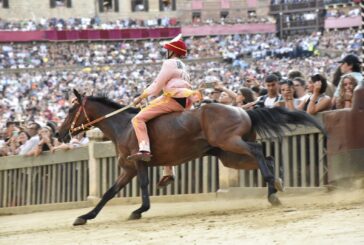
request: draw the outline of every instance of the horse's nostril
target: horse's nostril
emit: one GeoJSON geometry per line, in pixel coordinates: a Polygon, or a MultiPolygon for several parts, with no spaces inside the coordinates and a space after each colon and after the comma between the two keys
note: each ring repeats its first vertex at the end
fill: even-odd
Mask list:
{"type": "Polygon", "coordinates": [[[56,131],[55,137],[58,138],[59,137],[59,133],[57,132],[56,131]]]}

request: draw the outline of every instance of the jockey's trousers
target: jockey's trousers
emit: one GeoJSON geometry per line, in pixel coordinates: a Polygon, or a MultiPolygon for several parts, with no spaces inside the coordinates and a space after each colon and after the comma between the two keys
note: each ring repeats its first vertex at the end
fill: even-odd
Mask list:
{"type": "Polygon", "coordinates": [[[150,143],[147,131],[146,122],[163,114],[174,112],[184,111],[186,109],[174,99],[170,97],[166,96],[160,96],[154,100],[146,107],[141,110],[132,120],[132,124],[135,131],[139,146],[139,151],[146,151],[150,152],[150,143]]]}

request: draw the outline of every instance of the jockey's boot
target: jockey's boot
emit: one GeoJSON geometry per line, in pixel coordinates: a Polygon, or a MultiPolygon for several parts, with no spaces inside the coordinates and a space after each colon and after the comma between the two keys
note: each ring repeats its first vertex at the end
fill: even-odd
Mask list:
{"type": "Polygon", "coordinates": [[[173,175],[166,175],[162,177],[157,184],[157,188],[164,188],[170,184],[174,182],[175,178],[173,175]]]}
{"type": "Polygon", "coordinates": [[[152,156],[150,152],[144,151],[140,151],[136,153],[127,157],[127,160],[142,161],[149,162],[151,160],[152,156]]]}

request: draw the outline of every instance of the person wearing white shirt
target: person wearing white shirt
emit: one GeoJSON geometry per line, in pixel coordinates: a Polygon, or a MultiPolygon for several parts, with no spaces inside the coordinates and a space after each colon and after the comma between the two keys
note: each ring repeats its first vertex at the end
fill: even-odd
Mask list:
{"type": "Polygon", "coordinates": [[[271,108],[275,106],[275,103],[281,100],[281,96],[279,93],[279,86],[278,81],[279,83],[279,79],[275,74],[271,74],[266,77],[265,82],[265,87],[267,90],[267,94],[259,97],[256,103],[255,108],[263,108],[261,107],[271,108]]]}
{"type": "Polygon", "coordinates": [[[26,131],[30,136],[31,138],[27,141],[25,143],[21,150],[19,151],[19,155],[27,155],[33,148],[39,144],[40,140],[38,133],[38,132],[40,129],[40,125],[36,123],[32,123],[30,124],[29,124],[26,131]]]}

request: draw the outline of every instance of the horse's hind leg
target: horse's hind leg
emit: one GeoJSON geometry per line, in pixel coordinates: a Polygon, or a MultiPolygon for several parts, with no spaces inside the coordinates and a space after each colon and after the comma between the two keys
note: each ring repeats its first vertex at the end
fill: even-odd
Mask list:
{"type": "Polygon", "coordinates": [[[138,161],[137,166],[137,170],[140,183],[141,191],[142,203],[141,207],[134,211],[133,211],[129,217],[130,220],[139,219],[141,218],[141,214],[146,211],[149,210],[150,206],[150,201],[148,188],[149,182],[148,175],[148,171],[146,163],[142,161],[138,161]]]}
{"type": "Polygon", "coordinates": [[[279,178],[275,178],[274,175],[274,162],[273,158],[269,157],[265,158],[263,154],[262,145],[257,143],[248,142],[247,144],[248,144],[252,152],[256,157],[258,161],[259,167],[259,168],[264,179],[267,182],[268,186],[268,198],[269,202],[273,205],[280,205],[281,203],[276,195],[277,190],[282,191],[283,191],[283,184],[281,179],[279,178]]]}
{"type": "Polygon", "coordinates": [[[271,172],[266,162],[265,158],[263,154],[262,147],[260,144],[252,143],[247,143],[238,136],[234,136],[222,142],[219,142],[218,147],[223,150],[229,152],[233,152],[242,156],[244,160],[243,165],[240,163],[227,162],[222,159],[223,162],[226,166],[239,169],[243,168],[244,170],[244,165],[251,166],[258,166],[266,183],[268,184],[268,198],[269,202],[273,205],[279,205],[280,203],[279,199],[277,198],[275,194],[277,191],[276,187],[280,188],[280,185],[276,184],[280,181],[274,177],[273,172],[271,172]]]}
{"type": "MultiPolygon", "coordinates": [[[[277,189],[281,191],[285,190],[284,189],[282,180],[279,178],[275,178],[275,180],[274,185],[270,184],[268,184],[268,199],[271,204],[275,206],[278,205],[282,204],[281,203],[275,193],[277,192],[277,189]]],[[[270,156],[269,156],[265,158],[265,161],[268,167],[272,173],[275,173],[274,166],[275,166],[274,161],[274,159],[270,156]]]]}
{"type": "Polygon", "coordinates": [[[96,206],[89,212],[88,213],[78,217],[73,224],[74,225],[82,225],[86,223],[88,219],[94,219],[98,214],[107,202],[115,196],[125,185],[129,183],[132,178],[136,176],[136,170],[134,169],[124,169],[124,170],[121,175],[119,175],[117,180],[111,188],[105,192],[102,198],[96,206]]]}

